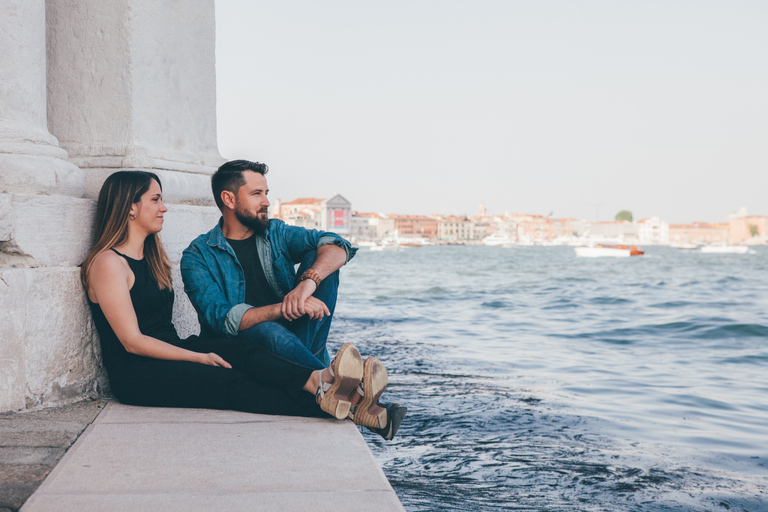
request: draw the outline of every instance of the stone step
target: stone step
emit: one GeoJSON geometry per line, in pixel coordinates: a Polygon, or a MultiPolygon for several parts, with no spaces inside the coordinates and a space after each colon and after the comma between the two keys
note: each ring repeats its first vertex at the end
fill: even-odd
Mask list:
{"type": "Polygon", "coordinates": [[[155,510],[193,512],[198,510],[343,511],[400,511],[404,509],[357,428],[350,421],[259,415],[229,411],[133,407],[111,401],[76,442],[23,507],[22,512],[58,510],[87,511],[155,510]]]}

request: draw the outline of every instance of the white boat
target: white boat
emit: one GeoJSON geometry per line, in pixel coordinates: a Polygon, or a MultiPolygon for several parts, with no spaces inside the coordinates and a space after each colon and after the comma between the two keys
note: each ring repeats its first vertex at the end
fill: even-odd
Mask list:
{"type": "Polygon", "coordinates": [[[702,253],[721,254],[746,254],[749,250],[749,246],[739,246],[717,245],[713,245],[709,246],[703,246],[699,249],[702,253]]]}
{"type": "Polygon", "coordinates": [[[509,236],[505,235],[492,234],[492,235],[487,236],[482,240],[482,244],[488,246],[499,246],[508,247],[513,246],[514,242],[509,236]]]}
{"type": "Polygon", "coordinates": [[[401,246],[396,243],[383,241],[381,244],[375,244],[370,247],[370,251],[401,251],[401,246]]]}
{"type": "Polygon", "coordinates": [[[626,257],[643,255],[644,253],[641,249],[635,246],[598,244],[593,246],[588,246],[574,247],[575,252],[577,257],[626,257]]]}
{"type": "Polygon", "coordinates": [[[696,244],[690,243],[672,243],[669,247],[685,250],[694,250],[700,247],[696,244]]]}

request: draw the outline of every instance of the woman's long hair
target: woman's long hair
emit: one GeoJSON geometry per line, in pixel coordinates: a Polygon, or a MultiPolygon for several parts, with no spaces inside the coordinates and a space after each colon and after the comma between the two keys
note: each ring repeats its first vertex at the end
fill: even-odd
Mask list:
{"type": "MultiPolygon", "coordinates": [[[[95,234],[96,243],[82,264],[81,273],[81,280],[87,290],[89,282],[89,270],[96,257],[102,253],[126,242],[128,238],[129,215],[132,204],[139,202],[143,194],[149,189],[152,180],[156,181],[163,190],[159,177],[153,173],[142,171],[118,171],[109,176],[105,181],[100,191],[97,204],[95,234]]],[[[171,266],[159,236],[154,233],[147,236],[144,243],[144,255],[152,274],[160,289],[170,289],[172,285],[171,266]]]]}

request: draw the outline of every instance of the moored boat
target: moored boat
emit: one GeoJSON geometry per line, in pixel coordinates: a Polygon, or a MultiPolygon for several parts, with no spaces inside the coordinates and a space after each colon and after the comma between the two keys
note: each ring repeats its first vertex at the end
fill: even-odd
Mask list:
{"type": "Polygon", "coordinates": [[[639,247],[635,246],[607,244],[597,244],[593,246],[588,246],[574,247],[575,252],[577,257],[626,257],[643,255],[645,253],[639,247]]]}
{"type": "Polygon", "coordinates": [[[702,246],[699,251],[703,253],[724,254],[745,254],[749,251],[749,247],[745,245],[738,246],[718,245],[712,245],[708,246],[702,246]]]}
{"type": "Polygon", "coordinates": [[[692,243],[671,243],[670,247],[679,249],[684,250],[694,250],[700,247],[696,244],[692,243]]]}
{"type": "Polygon", "coordinates": [[[493,234],[488,236],[487,236],[482,240],[482,244],[486,246],[494,246],[511,247],[515,242],[507,235],[493,234]]]}

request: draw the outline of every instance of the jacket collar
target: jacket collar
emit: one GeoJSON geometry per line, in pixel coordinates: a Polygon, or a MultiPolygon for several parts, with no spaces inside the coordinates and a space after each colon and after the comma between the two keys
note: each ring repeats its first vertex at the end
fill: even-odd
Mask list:
{"type": "MultiPolygon", "coordinates": [[[[218,247],[225,250],[230,246],[223,234],[222,228],[223,224],[223,217],[220,218],[217,224],[210,232],[208,238],[206,242],[209,246],[218,247]]],[[[269,240],[269,227],[265,232],[263,236],[266,240],[269,240]]],[[[270,222],[271,225],[271,219],[270,222]]]]}

